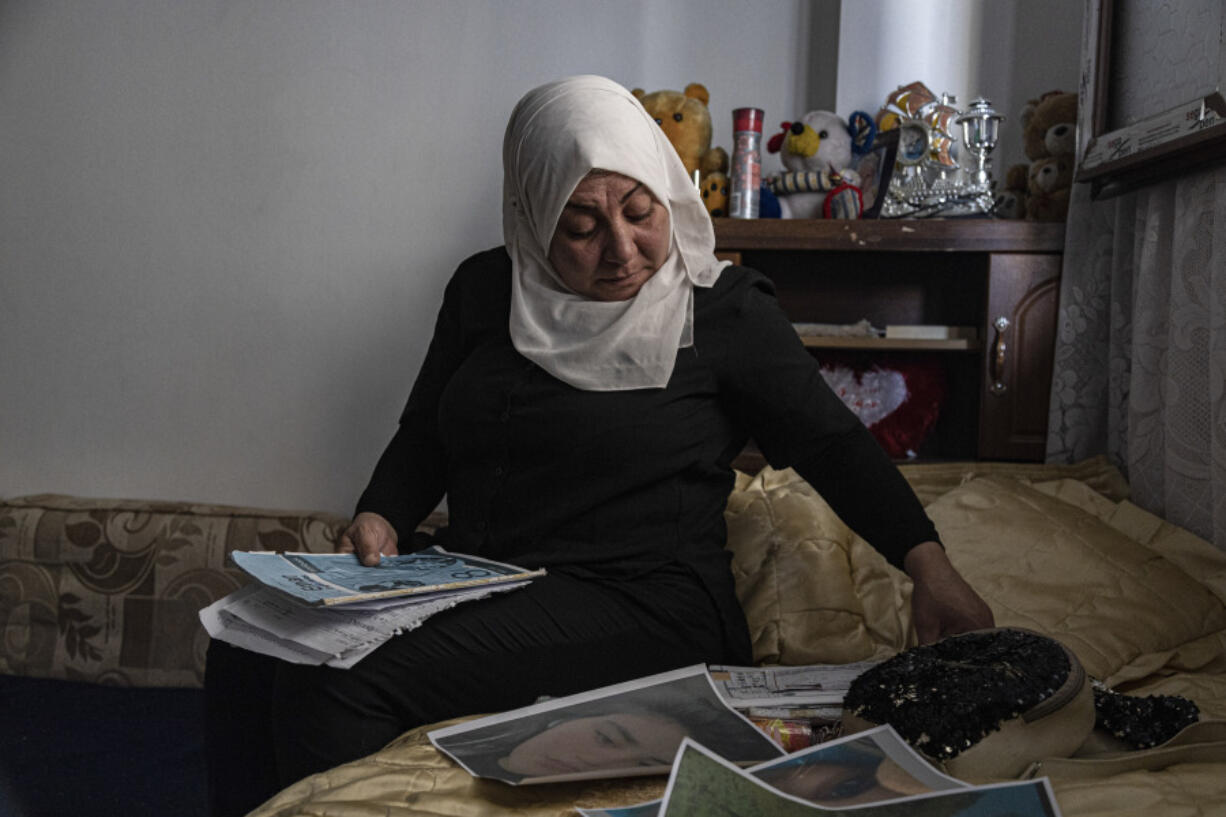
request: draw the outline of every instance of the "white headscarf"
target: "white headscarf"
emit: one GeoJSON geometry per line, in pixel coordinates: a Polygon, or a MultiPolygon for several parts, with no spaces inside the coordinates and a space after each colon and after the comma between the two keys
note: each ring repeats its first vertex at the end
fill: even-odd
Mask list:
{"type": "Polygon", "coordinates": [[[504,141],[503,230],[512,263],[511,340],[518,351],[553,375],[578,389],[605,391],[667,386],[679,349],[693,344],[693,286],[711,287],[726,263],[715,260],[713,226],[696,188],[663,131],[628,90],[601,76],[578,76],[543,85],[523,96],[511,115],[504,141]],[[559,218],[576,185],[594,168],[619,173],[642,183],[668,211],[671,236],[669,255],[662,266],[629,301],[602,302],[576,294],[563,283],[546,256],[559,218]]]}

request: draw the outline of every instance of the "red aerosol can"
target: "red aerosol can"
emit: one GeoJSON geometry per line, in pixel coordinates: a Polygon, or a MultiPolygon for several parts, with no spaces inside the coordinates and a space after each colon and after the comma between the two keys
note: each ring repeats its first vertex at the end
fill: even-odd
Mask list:
{"type": "Polygon", "coordinates": [[[734,128],[734,147],[731,165],[729,216],[735,218],[757,218],[759,214],[759,202],[761,178],[761,145],[764,111],[756,108],[739,108],[733,110],[734,128]]]}

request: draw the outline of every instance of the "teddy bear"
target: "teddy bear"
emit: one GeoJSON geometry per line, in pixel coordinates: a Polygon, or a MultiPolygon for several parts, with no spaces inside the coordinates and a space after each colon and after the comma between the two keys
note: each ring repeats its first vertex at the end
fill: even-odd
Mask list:
{"type": "MultiPolygon", "coordinates": [[[[693,178],[697,170],[700,191],[706,189],[703,180],[715,173],[726,174],[729,168],[727,152],[721,147],[712,147],[712,123],[708,106],[709,92],[701,83],[690,83],[683,91],[661,90],[648,93],[640,88],[633,89],[632,93],[663,130],[681,159],[689,175],[693,178]]],[[[718,215],[726,215],[726,192],[723,201],[704,195],[708,211],[715,215],[714,210],[722,207],[724,211],[718,215]]],[[[721,185],[716,181],[713,189],[718,191],[721,185]]],[[[725,176],[722,187],[726,190],[727,180],[725,176]]]]}
{"type": "Polygon", "coordinates": [[[1028,173],[1029,165],[1022,163],[1011,165],[1007,171],[1003,188],[995,195],[992,214],[998,218],[1018,220],[1026,218],[1026,208],[1029,185],[1028,173]]]}
{"type": "Polygon", "coordinates": [[[1051,91],[1028,103],[1021,113],[1025,154],[1031,161],[1028,171],[1028,186],[1026,219],[1038,221],[1063,221],[1067,214],[1069,196],[1071,191],[1076,139],[1077,95],[1069,92],[1051,91]]]}
{"type": "Polygon", "coordinates": [[[1067,215],[1073,177],[1073,163],[1071,155],[1059,155],[1040,158],[1029,165],[1026,213],[1027,219],[1037,221],[1064,221],[1067,215]]]}
{"type": "Polygon", "coordinates": [[[782,218],[858,218],[862,210],[859,175],[854,169],[854,156],[865,151],[871,146],[872,134],[864,128],[875,129],[868,114],[853,113],[853,126],[831,111],[816,110],[805,114],[799,121],[781,123],[782,130],[768,141],[768,152],[779,153],[785,172],[768,179],[769,188],[778,196],[782,218]]]}
{"type": "Polygon", "coordinates": [[[728,202],[730,182],[727,173],[720,171],[716,171],[708,174],[701,179],[700,192],[704,204],[711,217],[726,217],[728,213],[728,202]]]}

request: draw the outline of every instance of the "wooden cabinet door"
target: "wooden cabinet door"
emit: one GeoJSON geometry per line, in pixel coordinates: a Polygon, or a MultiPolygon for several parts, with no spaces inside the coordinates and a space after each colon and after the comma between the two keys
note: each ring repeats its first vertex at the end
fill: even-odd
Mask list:
{"type": "Polygon", "coordinates": [[[994,253],[989,256],[989,279],[980,406],[979,458],[987,459],[1042,461],[1045,457],[1049,400],[1053,362],[1061,256],[1054,254],[1024,254],[994,253]]]}

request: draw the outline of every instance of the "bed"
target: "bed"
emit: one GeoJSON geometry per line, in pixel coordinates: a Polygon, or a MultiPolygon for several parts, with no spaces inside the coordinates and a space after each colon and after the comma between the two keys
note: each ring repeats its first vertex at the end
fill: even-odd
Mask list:
{"type": "MultiPolygon", "coordinates": [[[[902,469],[934,519],[955,565],[990,603],[999,624],[1025,627],[1055,637],[1073,650],[1091,675],[1123,693],[1184,695],[1199,704],[1202,719],[1226,718],[1226,553],[1128,502],[1128,484],[1114,467],[1101,458],[1069,466],[972,463],[905,465],[902,469]]],[[[909,582],[839,521],[823,500],[792,472],[766,468],[754,475],[740,474],[726,512],[738,591],[750,622],[756,662],[776,664],[838,663],[889,656],[913,643],[908,612],[909,582]]],[[[257,817],[300,815],[564,815],[579,806],[627,805],[660,796],[662,777],[516,788],[475,779],[433,749],[425,735],[438,724],[409,731],[375,754],[306,779],[286,789],[254,812],[257,817]]],[[[1050,776],[1062,813],[1075,817],[1226,814],[1226,763],[1219,745],[1161,769],[1073,776],[1053,765],[1050,776]]]]}

